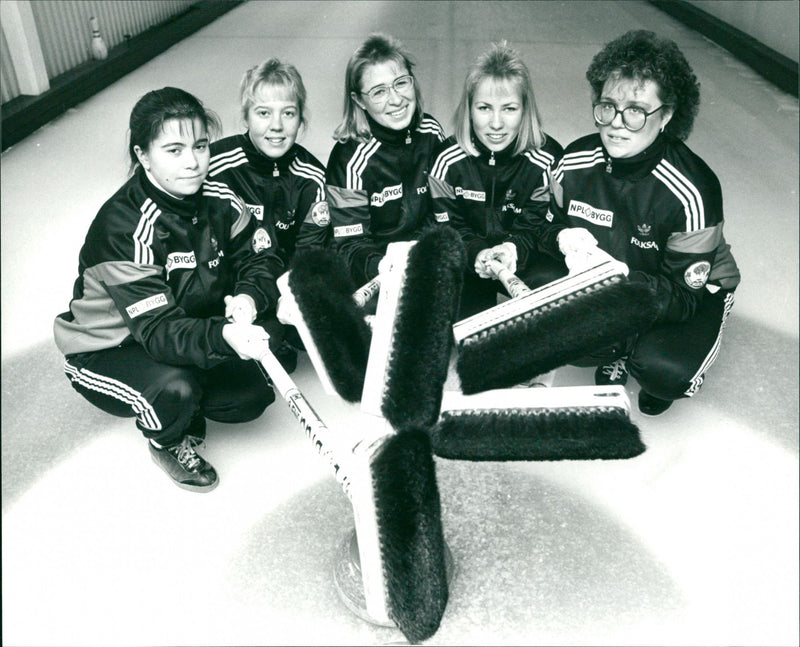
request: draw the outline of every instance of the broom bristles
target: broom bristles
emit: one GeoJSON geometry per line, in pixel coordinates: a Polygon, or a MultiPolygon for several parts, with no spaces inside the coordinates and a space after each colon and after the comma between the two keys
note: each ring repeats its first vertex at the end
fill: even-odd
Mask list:
{"type": "Polygon", "coordinates": [[[640,438],[638,428],[622,410],[610,408],[588,408],[584,409],[560,409],[533,411],[516,411],[470,412],[445,414],[433,434],[434,454],[443,458],[477,461],[537,461],[615,459],[633,458],[646,450],[640,438]]]}
{"type": "Polygon", "coordinates": [[[381,409],[383,416],[398,430],[408,426],[430,427],[439,417],[443,387],[447,377],[453,343],[452,326],[458,310],[466,258],[465,249],[458,233],[449,226],[426,230],[409,252],[403,286],[400,292],[386,371],[386,380],[381,409]]]}
{"type": "Polygon", "coordinates": [[[462,391],[466,394],[512,386],[584,357],[597,350],[623,340],[651,325],[657,315],[657,305],[654,292],[646,284],[631,282],[627,278],[617,277],[572,294],[556,303],[532,311],[465,340],[459,347],[456,369],[460,379],[462,391]]]}
{"type": "Polygon", "coordinates": [[[437,631],[448,600],[448,586],[439,494],[435,472],[435,466],[427,431],[407,427],[403,432],[389,438],[372,462],[373,483],[378,528],[387,589],[389,616],[411,643],[416,644],[429,638],[437,631]]]}
{"type": "Polygon", "coordinates": [[[298,250],[294,257],[288,279],[289,286],[321,360],[335,390],[342,398],[350,402],[356,402],[360,399],[364,383],[370,340],[370,330],[353,298],[354,284],[341,258],[332,250],[314,248],[306,250],[298,250]]]}
{"type": "Polygon", "coordinates": [[[541,388],[493,390],[470,396],[453,393],[446,394],[441,419],[431,435],[435,454],[444,458],[481,461],[622,459],[634,457],[645,451],[638,428],[629,418],[630,403],[625,390],[618,386],[541,388]]]}

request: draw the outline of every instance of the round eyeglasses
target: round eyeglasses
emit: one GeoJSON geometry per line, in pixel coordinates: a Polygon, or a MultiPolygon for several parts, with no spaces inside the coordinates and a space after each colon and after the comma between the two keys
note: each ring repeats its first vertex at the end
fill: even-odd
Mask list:
{"type": "Polygon", "coordinates": [[[414,78],[410,75],[404,75],[395,79],[390,86],[384,85],[379,85],[372,88],[368,91],[359,93],[367,96],[372,103],[380,105],[387,102],[389,98],[392,89],[398,94],[406,94],[410,92],[414,85],[414,78]]]}
{"type": "Polygon", "coordinates": [[[593,105],[593,114],[596,121],[601,125],[610,125],[615,119],[617,114],[622,115],[622,122],[625,128],[635,133],[645,127],[647,117],[668,106],[664,104],[647,113],[643,108],[636,106],[629,106],[621,110],[616,107],[613,103],[607,102],[601,102],[593,105]]]}

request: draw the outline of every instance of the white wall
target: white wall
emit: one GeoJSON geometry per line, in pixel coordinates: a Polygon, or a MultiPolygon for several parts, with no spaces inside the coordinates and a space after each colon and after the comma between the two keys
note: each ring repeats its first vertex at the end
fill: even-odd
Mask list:
{"type": "Polygon", "coordinates": [[[798,52],[799,28],[799,13],[800,3],[796,0],[739,0],[722,2],[718,0],[689,0],[690,4],[714,16],[758,40],[762,43],[796,62],[799,60],[798,52]]]}

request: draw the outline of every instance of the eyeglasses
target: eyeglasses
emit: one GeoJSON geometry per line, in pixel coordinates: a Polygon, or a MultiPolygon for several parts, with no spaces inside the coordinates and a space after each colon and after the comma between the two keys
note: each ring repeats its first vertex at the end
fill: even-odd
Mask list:
{"type": "Polygon", "coordinates": [[[622,114],[622,122],[625,128],[633,132],[637,132],[645,126],[647,118],[663,108],[667,107],[667,104],[663,104],[650,112],[647,112],[639,106],[628,106],[620,111],[613,103],[607,102],[601,102],[593,105],[593,114],[596,121],[601,125],[608,125],[612,123],[618,114],[622,114]]]}
{"type": "Polygon", "coordinates": [[[360,94],[366,95],[373,104],[382,104],[387,102],[389,98],[391,88],[398,94],[406,94],[414,87],[414,78],[410,75],[405,75],[397,78],[392,82],[391,86],[383,85],[376,86],[366,92],[360,92],[360,94]]]}

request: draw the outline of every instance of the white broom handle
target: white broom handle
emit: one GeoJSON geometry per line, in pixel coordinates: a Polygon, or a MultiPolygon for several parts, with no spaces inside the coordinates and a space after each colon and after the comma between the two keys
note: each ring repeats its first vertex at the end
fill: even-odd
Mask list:
{"type": "Polygon", "coordinates": [[[359,308],[363,308],[368,301],[380,290],[380,274],[355,291],[353,295],[354,300],[359,308]]]}
{"type": "Polygon", "coordinates": [[[265,348],[258,361],[271,380],[274,387],[288,404],[290,410],[303,427],[307,437],[320,455],[327,459],[334,471],[335,476],[347,496],[352,499],[351,486],[351,479],[347,472],[347,465],[343,464],[353,449],[336,440],[342,436],[333,434],[317,414],[269,348],[265,348]]]}
{"type": "Polygon", "coordinates": [[[495,278],[501,282],[511,298],[520,296],[532,291],[527,285],[501,263],[494,259],[488,259],[484,264],[495,276],[495,278]]]}

